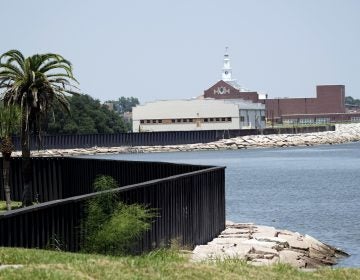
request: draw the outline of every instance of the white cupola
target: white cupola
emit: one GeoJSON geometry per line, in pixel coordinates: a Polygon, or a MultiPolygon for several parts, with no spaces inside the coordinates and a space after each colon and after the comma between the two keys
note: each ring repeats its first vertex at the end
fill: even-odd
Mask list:
{"type": "Polygon", "coordinates": [[[230,65],[230,60],[228,52],[228,47],[226,47],[224,57],[224,62],[222,70],[222,80],[225,81],[233,81],[232,76],[232,69],[230,65]]]}

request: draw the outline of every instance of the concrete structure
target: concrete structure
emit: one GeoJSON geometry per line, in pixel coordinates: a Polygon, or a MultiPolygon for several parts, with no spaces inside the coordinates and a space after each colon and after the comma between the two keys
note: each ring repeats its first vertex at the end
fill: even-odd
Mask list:
{"type": "Polygon", "coordinates": [[[139,105],[133,108],[133,132],[156,131],[173,131],[196,130],[221,130],[236,129],[261,128],[265,128],[265,108],[264,104],[251,102],[242,100],[225,100],[203,99],[193,99],[189,100],[171,100],[150,102],[143,105],[139,105]]]}

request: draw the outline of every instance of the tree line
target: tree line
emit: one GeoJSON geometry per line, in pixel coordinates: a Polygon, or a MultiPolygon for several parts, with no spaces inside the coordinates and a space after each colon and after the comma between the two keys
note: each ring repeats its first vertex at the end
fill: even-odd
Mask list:
{"type": "Polygon", "coordinates": [[[346,96],[345,99],[345,104],[349,105],[353,105],[360,106],[360,99],[356,99],[350,96],[346,96]]]}
{"type": "MultiPolygon", "coordinates": [[[[44,129],[49,134],[69,134],[114,133],[127,132],[131,131],[131,124],[127,121],[115,110],[111,110],[106,106],[100,103],[100,101],[95,99],[88,95],[75,95],[68,98],[69,101],[70,113],[65,112],[58,107],[55,108],[52,114],[48,116],[48,120],[44,124],[44,129]]],[[[122,97],[122,98],[126,99],[128,98],[122,97]]]]}

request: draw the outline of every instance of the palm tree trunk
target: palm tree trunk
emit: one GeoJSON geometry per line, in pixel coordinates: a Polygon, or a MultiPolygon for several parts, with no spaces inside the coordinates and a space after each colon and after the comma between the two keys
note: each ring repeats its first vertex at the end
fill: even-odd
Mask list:
{"type": "Polygon", "coordinates": [[[24,186],[22,200],[22,207],[24,207],[32,205],[32,166],[30,156],[30,130],[26,122],[26,116],[23,111],[22,117],[21,134],[22,157],[22,166],[23,180],[24,186]]]}
{"type": "Polygon", "coordinates": [[[14,148],[11,139],[11,137],[7,136],[3,138],[0,147],[1,152],[3,156],[3,171],[2,169],[3,177],[3,183],[4,187],[5,195],[7,210],[11,210],[11,206],[10,187],[10,161],[12,152],[14,148]]]}
{"type": "Polygon", "coordinates": [[[7,210],[10,211],[11,209],[11,204],[10,187],[10,175],[9,177],[10,171],[10,157],[7,156],[3,154],[3,181],[5,194],[6,204],[7,210]]]}

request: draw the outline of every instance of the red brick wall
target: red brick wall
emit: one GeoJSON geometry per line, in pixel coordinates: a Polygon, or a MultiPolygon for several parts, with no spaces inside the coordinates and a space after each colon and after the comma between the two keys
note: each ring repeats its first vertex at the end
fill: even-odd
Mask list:
{"type": "Polygon", "coordinates": [[[206,98],[223,99],[240,99],[249,100],[253,102],[257,102],[259,101],[257,92],[241,92],[237,89],[232,86],[221,80],[214,85],[208,89],[204,91],[204,97],[206,98]],[[214,92],[219,91],[220,87],[224,89],[224,94],[218,94],[214,92]]]}
{"type": "Polygon", "coordinates": [[[345,113],[345,106],[344,102],[345,98],[345,87],[342,85],[327,85],[323,86],[317,86],[317,98],[292,98],[270,99],[265,99],[266,111],[266,117],[269,119],[274,119],[279,118],[283,115],[300,114],[310,114],[333,113],[345,113]]]}
{"type": "Polygon", "coordinates": [[[345,86],[343,85],[324,85],[320,86],[317,86],[318,109],[318,112],[325,113],[345,113],[345,86]]]}

